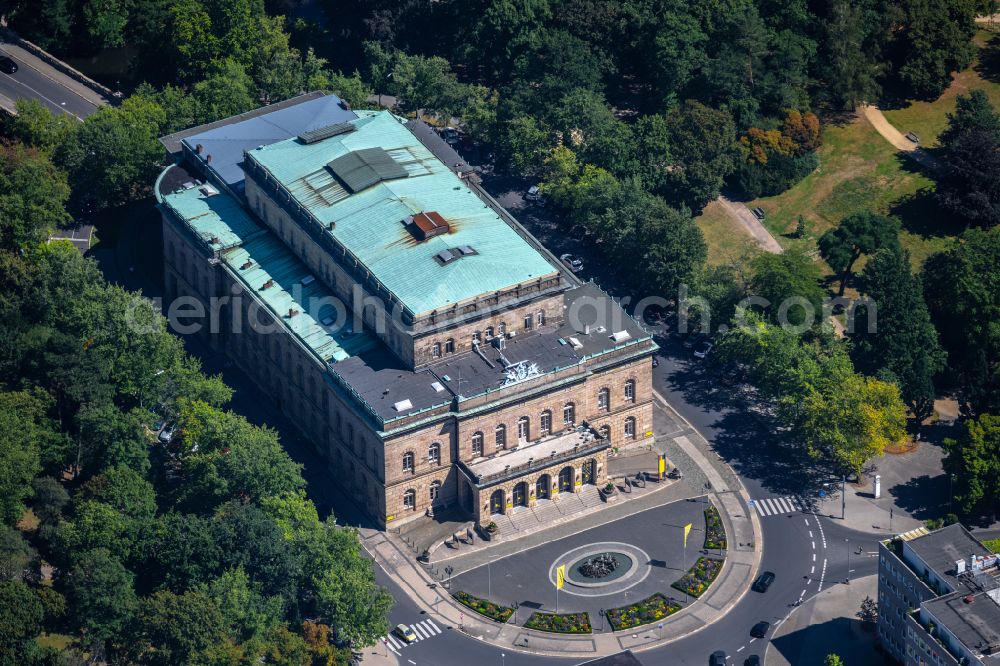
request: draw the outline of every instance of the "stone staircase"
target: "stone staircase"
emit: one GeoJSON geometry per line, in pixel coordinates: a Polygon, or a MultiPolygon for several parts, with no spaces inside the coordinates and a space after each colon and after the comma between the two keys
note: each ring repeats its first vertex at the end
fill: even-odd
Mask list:
{"type": "Polygon", "coordinates": [[[517,531],[529,531],[548,524],[553,524],[564,517],[584,512],[604,503],[597,488],[591,485],[584,485],[575,493],[559,493],[554,500],[539,500],[534,507],[517,508],[501,516],[494,516],[493,519],[502,527],[510,526],[517,531]]]}

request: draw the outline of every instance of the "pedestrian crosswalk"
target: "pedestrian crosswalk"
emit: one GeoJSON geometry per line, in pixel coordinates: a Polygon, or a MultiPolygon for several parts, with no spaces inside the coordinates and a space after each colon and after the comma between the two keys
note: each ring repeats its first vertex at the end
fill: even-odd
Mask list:
{"type": "MultiPolygon", "coordinates": [[[[433,620],[429,618],[420,622],[408,626],[414,633],[416,637],[413,643],[428,639],[443,633],[441,629],[433,620]]],[[[399,657],[399,651],[409,645],[404,639],[394,633],[391,633],[386,636],[382,637],[382,642],[399,657]]]]}
{"type": "Polygon", "coordinates": [[[753,506],[761,517],[765,517],[807,511],[809,506],[799,497],[795,496],[789,496],[785,497],[775,497],[751,500],[753,506]]]}

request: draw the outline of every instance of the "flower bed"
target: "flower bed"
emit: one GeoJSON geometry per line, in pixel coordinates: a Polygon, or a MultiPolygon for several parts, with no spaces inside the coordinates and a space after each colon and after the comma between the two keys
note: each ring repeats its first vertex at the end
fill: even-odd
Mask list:
{"type": "Polygon", "coordinates": [[[509,619],[514,612],[513,608],[502,606],[481,598],[474,596],[462,591],[457,591],[451,596],[465,606],[489,619],[499,622],[504,623],[509,619]]]}
{"type": "Polygon", "coordinates": [[[538,612],[534,612],[525,624],[526,628],[555,633],[574,634],[592,634],[592,629],[588,613],[586,612],[566,614],[557,614],[538,612]]]}
{"type": "Polygon", "coordinates": [[[727,547],[727,541],[725,529],[720,515],[715,506],[710,506],[704,512],[706,527],[704,545],[704,549],[712,549],[725,550],[727,547]]]}
{"type": "Polygon", "coordinates": [[[700,597],[717,577],[722,568],[724,560],[705,557],[699,557],[694,566],[680,579],[671,586],[694,597],[700,597]]]}
{"type": "Polygon", "coordinates": [[[681,609],[680,604],[668,599],[662,593],[656,593],[646,599],[624,607],[606,610],[606,616],[609,623],[614,630],[630,629],[638,626],[655,622],[671,615],[681,609]]]}

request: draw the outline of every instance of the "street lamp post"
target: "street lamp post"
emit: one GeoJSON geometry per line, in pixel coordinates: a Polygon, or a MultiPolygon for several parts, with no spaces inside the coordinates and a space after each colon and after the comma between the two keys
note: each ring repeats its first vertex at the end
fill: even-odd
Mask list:
{"type": "Polygon", "coordinates": [[[517,625],[517,611],[519,607],[519,603],[515,601],[512,605],[514,612],[514,624],[517,625]]]}
{"type": "Polygon", "coordinates": [[[490,563],[489,560],[487,564],[488,572],[488,597],[492,597],[492,594],[491,589],[492,591],[491,582],[491,570],[490,563]]]}
{"type": "Polygon", "coordinates": [[[850,562],[850,550],[849,539],[845,538],[845,543],[847,546],[847,576],[846,583],[850,584],[851,573],[850,562]]]}
{"type": "Polygon", "coordinates": [[[604,631],[605,621],[605,610],[602,608],[599,609],[599,614],[602,619],[602,624],[601,629],[602,633],[604,631]]]}

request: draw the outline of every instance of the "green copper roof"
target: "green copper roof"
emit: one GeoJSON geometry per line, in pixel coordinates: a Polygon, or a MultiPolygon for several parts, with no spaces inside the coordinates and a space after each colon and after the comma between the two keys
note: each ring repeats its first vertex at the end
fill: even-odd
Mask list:
{"type": "Polygon", "coordinates": [[[293,138],[249,151],[246,156],[267,170],[324,228],[334,221],[335,227],[328,232],[362,262],[370,272],[416,315],[556,273],[556,268],[508,225],[455,174],[429,152],[401,122],[389,112],[379,112],[351,121],[357,130],[307,144],[293,138]],[[336,174],[345,164],[364,169],[372,160],[358,159],[347,162],[337,160],[353,152],[381,148],[407,176],[399,177],[384,165],[365,171],[365,178],[339,178],[336,174]],[[450,231],[419,242],[402,222],[411,215],[434,211],[447,221],[450,231]],[[469,245],[476,252],[445,262],[438,258],[440,252],[469,245]],[[359,184],[366,186],[352,193],[359,184]]]}
{"type": "MultiPolygon", "coordinates": [[[[323,322],[329,317],[337,320],[334,304],[339,301],[322,282],[312,277],[308,269],[278,238],[248,215],[234,199],[223,192],[207,196],[198,186],[158,196],[160,202],[214,251],[218,252],[230,273],[264,304],[272,317],[324,362],[334,363],[377,346],[379,341],[362,331],[353,332],[348,324],[337,329],[323,322]]],[[[334,321],[339,326],[346,322],[334,321]]]]}

